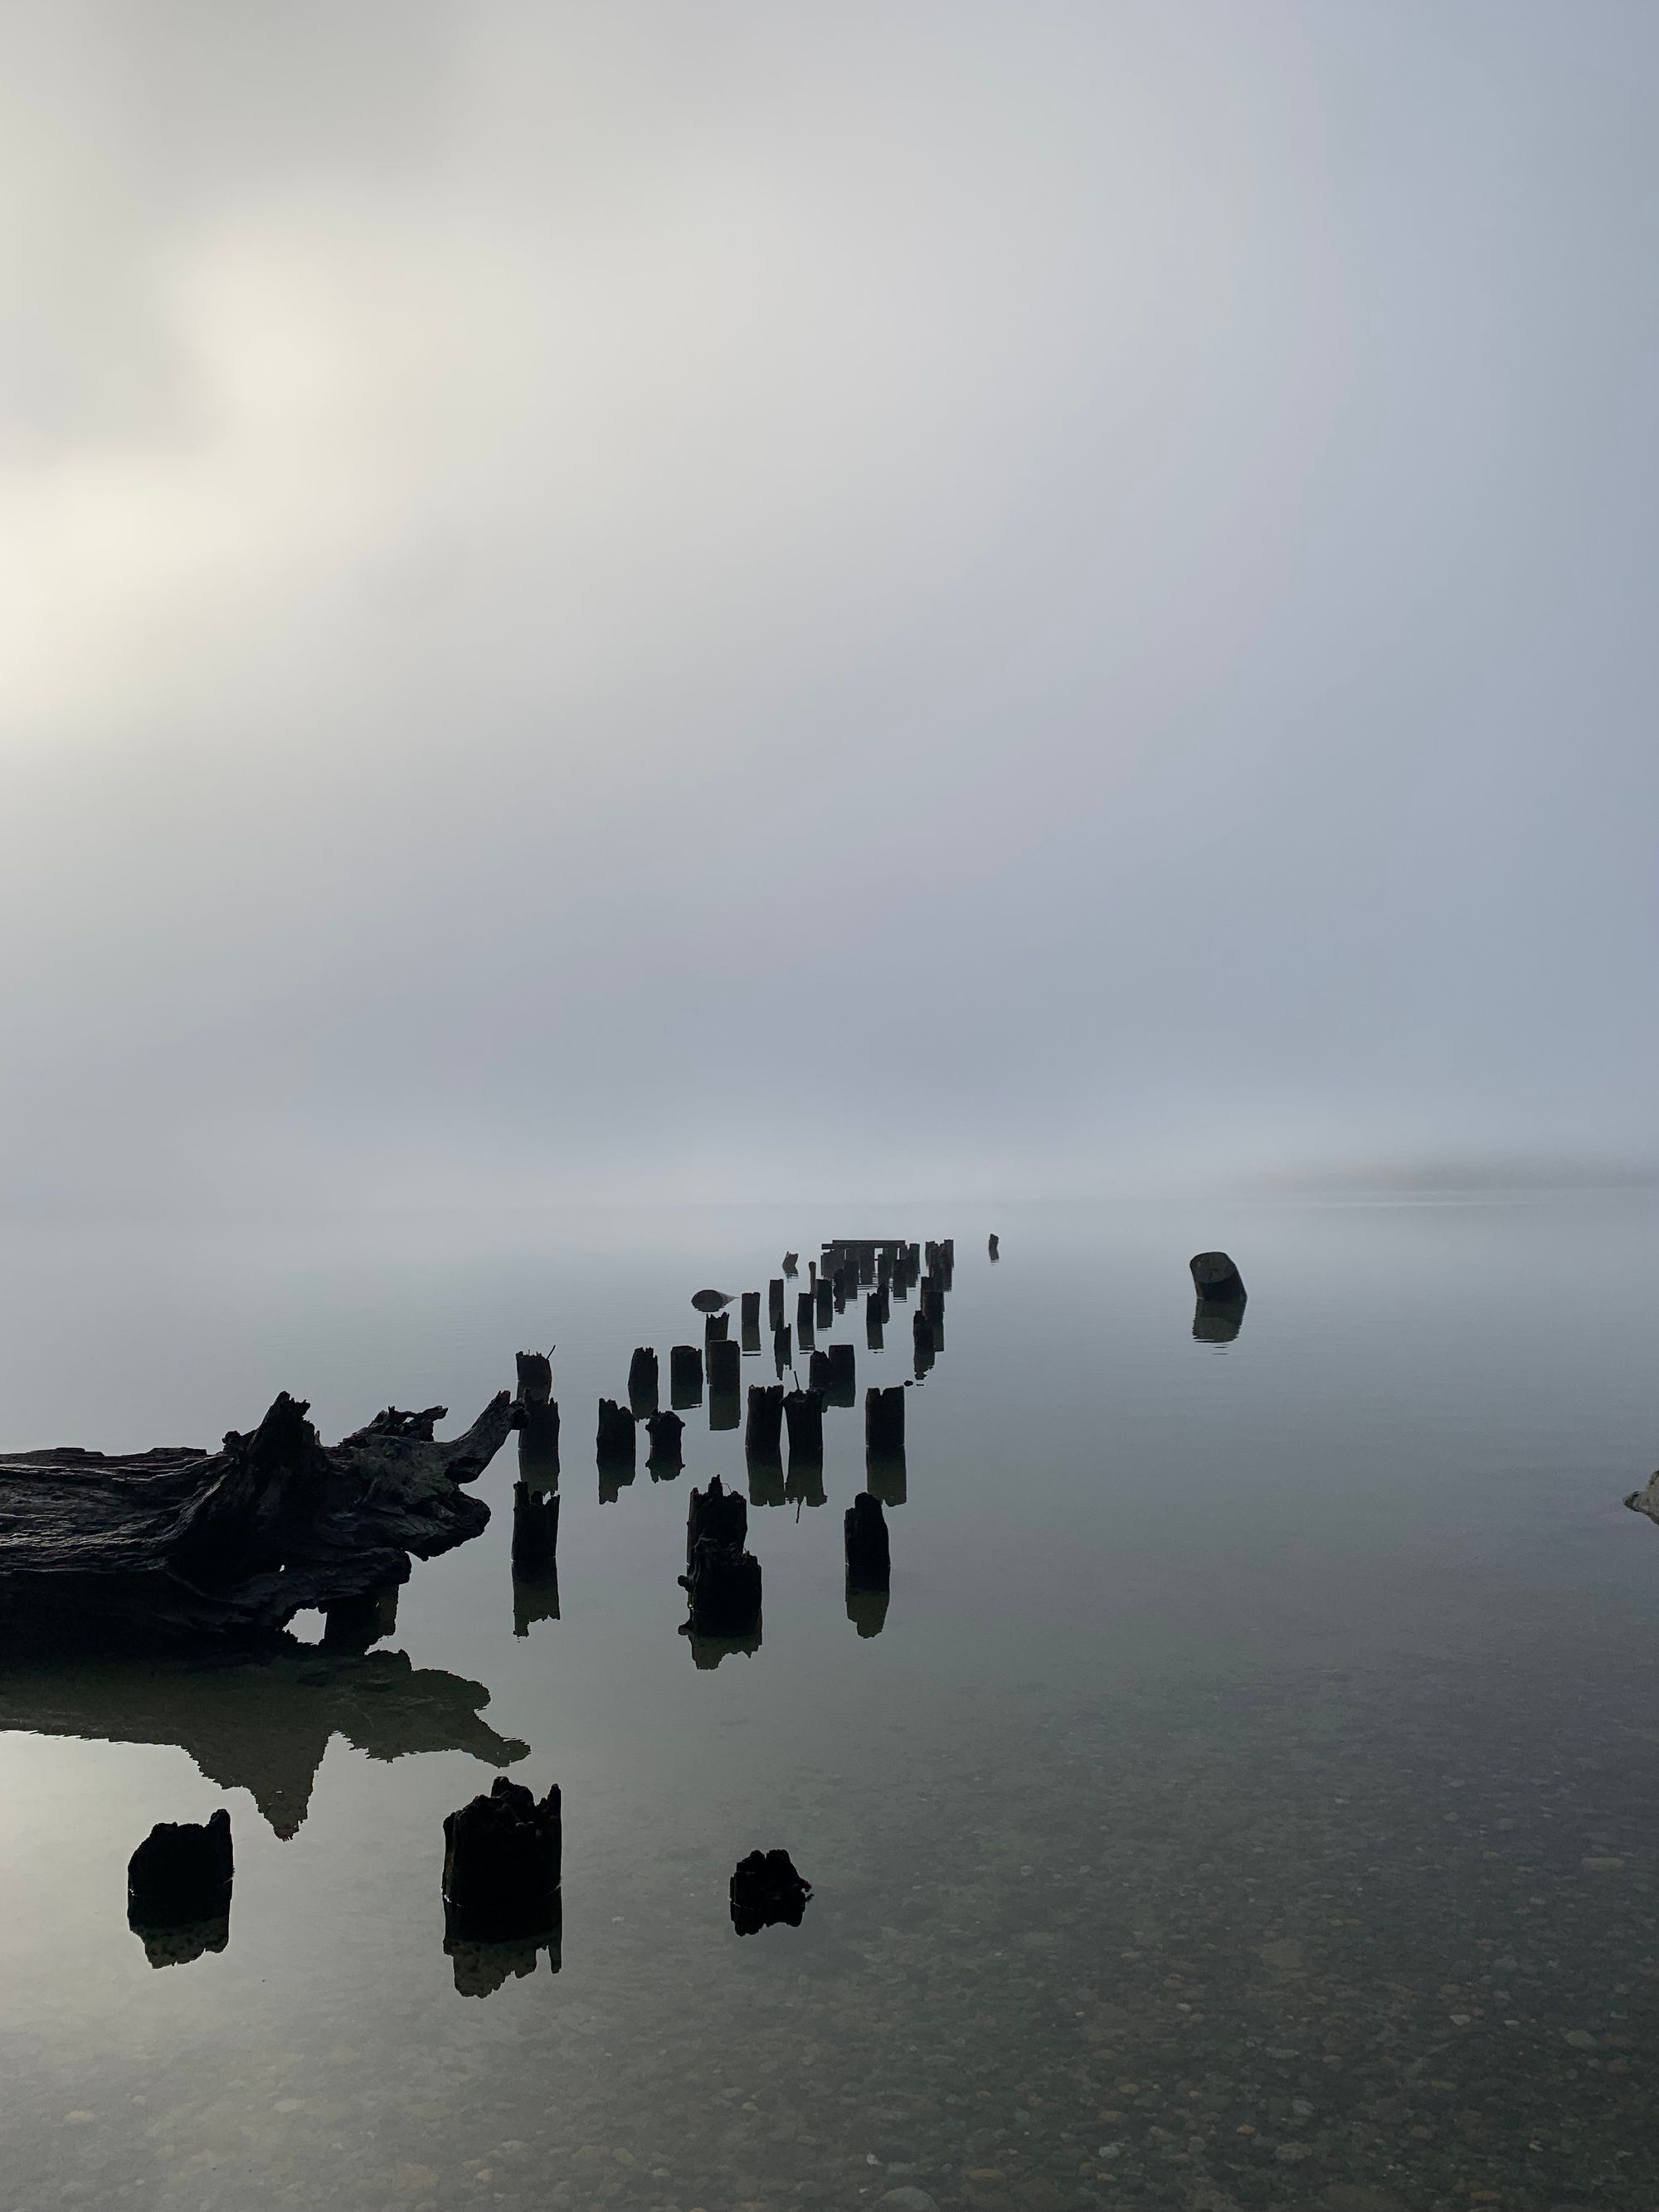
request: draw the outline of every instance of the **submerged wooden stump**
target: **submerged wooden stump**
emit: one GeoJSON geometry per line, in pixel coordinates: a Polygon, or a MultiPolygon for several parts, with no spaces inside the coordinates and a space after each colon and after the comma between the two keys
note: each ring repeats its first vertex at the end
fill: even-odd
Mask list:
{"type": "Polygon", "coordinates": [[[388,1410],[335,1446],[324,1448],[301,1401],[281,1393],[255,1431],[228,1433],[217,1454],[185,1447],[114,1456],[68,1447],[0,1456],[0,1616],[18,1634],[173,1640],[279,1630],[301,1610],[330,1607],[407,1580],[412,1556],[432,1557],[478,1534],[489,1521],[489,1507],[465,1492],[503,1443],[512,1424],[512,1401],[503,1390],[461,1437],[438,1443],[432,1432],[447,1409],[388,1410]]]}
{"type": "Polygon", "coordinates": [[[128,1867],[128,1914],[130,1928],[141,1937],[153,1967],[186,1962],[207,1951],[222,1951],[227,1944],[234,1874],[234,1860],[229,1811],[221,1808],[205,1824],[158,1823],[132,1856],[128,1867]]]}
{"type": "Polygon", "coordinates": [[[800,1925],[812,1889],[793,1866],[787,1852],[780,1849],[764,1852],[755,1850],[737,1864],[728,1888],[732,1923],[738,1936],[751,1934],[773,1924],[800,1925]]]}
{"type": "Polygon", "coordinates": [[[444,1820],[445,1851],[442,1888],[449,1940],[473,1943],[508,1942],[541,1936],[559,1923],[562,1865],[562,1802],[556,1784],[538,1804],[529,1789],[500,1775],[488,1795],[481,1795],[444,1820]]]}

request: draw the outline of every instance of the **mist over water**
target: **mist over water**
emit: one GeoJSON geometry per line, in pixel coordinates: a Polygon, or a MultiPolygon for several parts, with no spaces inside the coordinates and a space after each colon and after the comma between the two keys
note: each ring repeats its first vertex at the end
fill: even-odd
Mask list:
{"type": "Polygon", "coordinates": [[[1644,273],[1655,156],[1643,100],[1656,32],[1644,10],[1504,7],[1148,6],[708,8],[205,7],[83,4],[12,14],[0,94],[7,346],[0,391],[0,770],[6,782],[0,1189],[8,1208],[71,1213],[745,1199],[1113,1195],[1333,1170],[1372,1178],[1429,1164],[1553,1180],[1651,1168],[1650,839],[1651,314],[1644,273]]]}

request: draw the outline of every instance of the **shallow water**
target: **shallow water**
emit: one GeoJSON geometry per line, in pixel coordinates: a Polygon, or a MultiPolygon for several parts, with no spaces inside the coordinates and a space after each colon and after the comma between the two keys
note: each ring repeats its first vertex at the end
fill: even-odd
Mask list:
{"type": "MultiPolygon", "coordinates": [[[[390,1637],[364,1662],[306,1651],[267,1668],[58,1664],[0,1679],[0,1996],[6,2206],[640,2207],[865,2206],[910,2190],[947,2207],[1615,2208],[1659,2204],[1650,2075],[1659,1969],[1659,1707],[1652,1698],[1659,1530],[1620,1504],[1654,1464],[1649,1198],[1381,1206],[827,1210],[562,1218],[536,1237],[511,1224],[15,1233],[0,1330],[0,1446],[212,1442],[290,1387],[332,1437],[384,1405],[447,1398],[460,1425],[513,1376],[513,1351],[552,1344],[564,1426],[557,1618],[509,1570],[512,1444],[482,1480],[495,1514],[481,1540],[414,1571],[390,1637]],[[692,1290],[763,1288],[786,1244],[896,1234],[957,1239],[945,1352],[911,1401],[905,1502],[890,1508],[893,1591],[880,1634],[860,1635],[843,1596],[841,1514],[863,1481],[861,1415],[829,1413],[823,1505],[750,1506],[750,1541],[766,1577],[762,1648],[701,1669],[680,1633],[686,1492],[716,1471],[743,1483],[741,1442],[690,1414],[683,1476],[601,1499],[591,1449],[596,1399],[622,1394],[633,1345],[697,1340],[692,1290]],[[504,1762],[565,1799],[562,1959],[471,1995],[443,1948],[441,1823],[504,1762]],[[125,1863],[155,1820],[199,1819],[229,1807],[238,1864],[228,1948],[156,1969],[125,1923],[125,1863]],[[815,1889],[801,1927],[734,1935],[726,1881],[742,1853],[786,1846],[815,1889]],[[1214,1243],[1237,1255],[1251,1297],[1235,1342],[1195,1342],[1186,1256],[1214,1243]]],[[[858,1353],[860,1387],[908,1371],[908,1310],[896,1307],[885,1355],[858,1353]]]]}

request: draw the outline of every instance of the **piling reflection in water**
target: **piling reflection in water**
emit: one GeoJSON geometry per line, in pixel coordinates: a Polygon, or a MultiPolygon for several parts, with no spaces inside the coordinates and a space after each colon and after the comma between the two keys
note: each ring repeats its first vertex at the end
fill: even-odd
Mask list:
{"type": "Polygon", "coordinates": [[[780,1380],[788,1372],[792,1365],[793,1355],[792,1329],[786,1324],[774,1332],[774,1349],[775,1371],[780,1380]]]}
{"type": "Polygon", "coordinates": [[[514,1486],[511,1553],[515,1637],[526,1637],[534,1623],[559,1617],[559,1595],[556,1554],[561,1499],[556,1493],[550,1496],[520,1482],[514,1486]]]}
{"type": "Polygon", "coordinates": [[[708,1347],[710,1431],[723,1431],[737,1429],[740,1417],[740,1351],[738,1343],[728,1339],[715,1342],[708,1347]]]}
{"type": "Polygon", "coordinates": [[[1197,1297],[1192,1333],[1196,1340],[1212,1343],[1228,1343],[1237,1338],[1241,1329],[1247,1295],[1241,1274],[1231,1256],[1222,1251],[1209,1251],[1195,1255],[1188,1263],[1197,1297]]]}

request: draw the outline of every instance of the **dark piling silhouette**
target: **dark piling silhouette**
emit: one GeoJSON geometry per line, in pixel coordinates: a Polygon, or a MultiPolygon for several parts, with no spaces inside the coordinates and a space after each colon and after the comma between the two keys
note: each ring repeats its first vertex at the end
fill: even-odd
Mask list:
{"type": "Polygon", "coordinates": [[[730,1331],[730,1315],[723,1313],[708,1315],[705,1322],[705,1352],[717,1343],[728,1340],[730,1331]]]}
{"type": "Polygon", "coordinates": [[[205,1823],[157,1824],[132,1855],[127,1869],[128,1924],[143,1942],[152,1967],[187,1962],[208,1951],[223,1951],[228,1940],[228,1920],[234,1879],[234,1860],[229,1811],[221,1808],[205,1823]]]}
{"type": "MultiPolygon", "coordinates": [[[[561,1923],[562,1795],[555,1784],[539,1803],[529,1790],[501,1775],[490,1790],[446,1817],[442,1890],[446,1922],[446,1950],[456,1958],[456,1986],[463,1988],[461,1956],[473,1947],[530,1945],[533,1950],[556,1939],[561,1923]]],[[[496,1986],[507,1972],[526,1970],[504,1961],[504,1972],[494,1980],[479,1970],[485,1962],[467,1960],[469,1976],[496,1986]]]]}
{"type": "Polygon", "coordinates": [[[751,1462],[781,1462],[784,1393],[781,1383],[769,1386],[750,1385],[748,1390],[745,1434],[745,1455],[751,1462]]]}
{"type": "Polygon", "coordinates": [[[647,1466],[656,1480],[672,1480],[683,1468],[683,1436],[684,1423],[677,1413],[665,1410],[648,1415],[644,1423],[649,1439],[647,1466]]]}
{"type": "Polygon", "coordinates": [[[736,1429],[740,1419],[740,1349],[736,1342],[726,1338],[708,1347],[708,1384],[711,1431],[736,1429]]]}
{"type": "Polygon", "coordinates": [[[760,1348],[760,1294],[757,1291],[742,1293],[740,1304],[740,1332],[742,1350],[745,1353],[757,1353],[760,1348]]]}
{"type": "Polygon", "coordinates": [[[785,1286],[783,1278],[769,1279],[768,1289],[768,1313],[769,1325],[775,1332],[785,1323],[785,1286]]]}
{"type": "Polygon", "coordinates": [[[686,1553],[688,1570],[692,1566],[698,1543],[705,1540],[741,1551],[747,1539],[747,1509],[744,1499],[735,1492],[726,1490],[720,1476],[715,1475],[706,1491],[691,1490],[689,1503],[686,1553]]]}
{"type": "MultiPolygon", "coordinates": [[[[743,1640],[756,1636],[760,1627],[762,1590],[759,1561],[736,1545],[723,1545],[704,1536],[694,1546],[688,1573],[679,1579],[688,1595],[690,1614],[687,1627],[696,1638],[743,1640]]],[[[735,1498],[734,1502],[745,1510],[744,1500],[735,1498]]]]}
{"type": "Polygon", "coordinates": [[[828,1330],[834,1326],[835,1302],[832,1285],[820,1277],[814,1295],[814,1323],[817,1328],[828,1330]]]}
{"type": "Polygon", "coordinates": [[[694,1407],[702,1402],[703,1392],[703,1355],[702,1348],[695,1345],[677,1345],[671,1348],[670,1362],[671,1406],[678,1410],[694,1407]]]}
{"type": "Polygon", "coordinates": [[[794,1252],[786,1252],[781,1263],[781,1273],[786,1279],[796,1276],[798,1273],[799,1255],[794,1252]]]}
{"type": "Polygon", "coordinates": [[[520,1479],[537,1488],[556,1488],[560,1473],[560,1413],[556,1401],[526,1402],[520,1400],[512,1413],[518,1432],[518,1455],[520,1479]]]}
{"type": "Polygon", "coordinates": [[[599,1401],[595,1451],[599,1466],[605,1469],[625,1469],[631,1474],[635,1465],[636,1423],[628,1408],[613,1401],[603,1399],[599,1401]]]}
{"type": "Polygon", "coordinates": [[[659,1378],[658,1356],[653,1347],[641,1346],[635,1349],[630,1363],[628,1387],[629,1406],[635,1419],[641,1421],[657,1412],[659,1405],[659,1378]]]}
{"type": "Polygon", "coordinates": [[[811,1887],[795,1869],[786,1850],[775,1850],[763,1853],[756,1850],[738,1863],[730,1882],[730,1911],[734,1930],[740,1936],[753,1935],[771,1925],[800,1926],[811,1887]]]}
{"type": "Polygon", "coordinates": [[[902,1384],[883,1388],[872,1387],[866,1391],[866,1447],[867,1455],[880,1459],[902,1457],[905,1447],[906,1391],[902,1384]]]}
{"type": "Polygon", "coordinates": [[[997,1234],[994,1233],[988,1237],[988,1252],[990,1261],[995,1264],[1000,1259],[1000,1239],[997,1234]]]}
{"type": "Polygon", "coordinates": [[[884,1299],[883,1291],[872,1290],[866,1296],[865,1310],[866,1348],[872,1352],[881,1352],[884,1346],[884,1299]]]}
{"type": "Polygon", "coordinates": [[[1226,1253],[1213,1251],[1196,1255],[1189,1263],[1196,1295],[1193,1334],[1196,1340],[1217,1343],[1231,1342],[1239,1334],[1248,1296],[1236,1265],[1226,1253]]]}
{"type": "Polygon", "coordinates": [[[919,1380],[931,1369],[936,1358],[937,1347],[933,1325],[925,1313],[919,1311],[913,1316],[913,1344],[915,1371],[919,1380]]]}
{"type": "Polygon", "coordinates": [[[793,1364],[793,1331],[786,1325],[775,1330],[773,1344],[775,1372],[780,1381],[793,1364]]]}
{"type": "Polygon", "coordinates": [[[559,1494],[548,1495],[520,1481],[514,1486],[511,1556],[514,1572],[532,1578],[555,1571],[560,1510],[559,1494]]]}
{"type": "Polygon", "coordinates": [[[1196,1294],[1202,1301],[1243,1305],[1247,1295],[1240,1273],[1231,1257],[1223,1251],[1209,1251],[1194,1255],[1189,1264],[1196,1294]]]}
{"type": "Polygon", "coordinates": [[[787,1391],[783,1401],[792,1468],[796,1462],[821,1465],[823,1458],[823,1395],[820,1390],[810,1389],[787,1391]]]}
{"type": "Polygon", "coordinates": [[[803,1352],[810,1351],[815,1346],[814,1300],[811,1293],[803,1292],[798,1296],[795,1329],[798,1347],[803,1352]]]}
{"type": "Polygon", "coordinates": [[[861,1492],[844,1516],[844,1539],[848,1590],[886,1589],[890,1581],[890,1559],[889,1536],[880,1501],[868,1492],[861,1492]]]}

